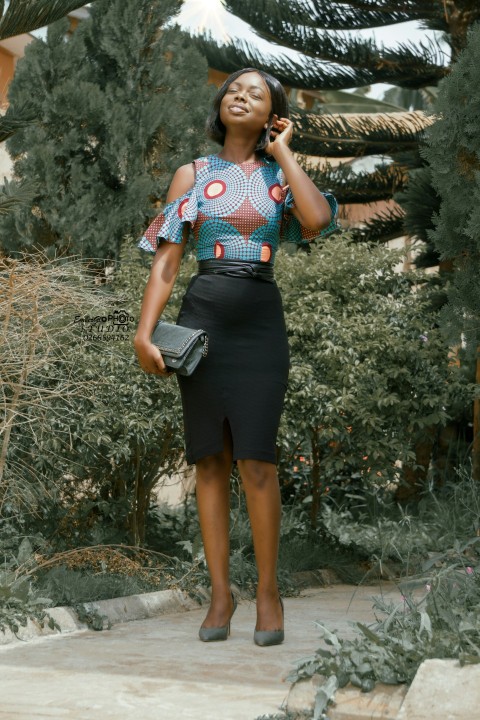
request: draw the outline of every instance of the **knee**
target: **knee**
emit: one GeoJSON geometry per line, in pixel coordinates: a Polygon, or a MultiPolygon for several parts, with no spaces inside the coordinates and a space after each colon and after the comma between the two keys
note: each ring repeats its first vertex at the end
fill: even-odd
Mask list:
{"type": "Polygon", "coordinates": [[[243,483],[249,487],[255,490],[261,491],[273,484],[278,485],[276,467],[274,464],[262,461],[252,460],[237,460],[243,483]]]}
{"type": "Polygon", "coordinates": [[[229,479],[231,472],[231,463],[225,455],[225,453],[217,453],[217,454],[206,456],[196,462],[196,478],[197,482],[215,482],[226,478],[229,479]]]}

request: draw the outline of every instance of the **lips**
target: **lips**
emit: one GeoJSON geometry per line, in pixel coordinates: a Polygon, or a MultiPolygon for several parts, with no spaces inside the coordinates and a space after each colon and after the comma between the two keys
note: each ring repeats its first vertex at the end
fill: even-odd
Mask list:
{"type": "Polygon", "coordinates": [[[235,112],[241,112],[245,113],[248,112],[246,108],[242,106],[237,104],[232,104],[234,105],[229,106],[229,110],[231,110],[235,112]]]}

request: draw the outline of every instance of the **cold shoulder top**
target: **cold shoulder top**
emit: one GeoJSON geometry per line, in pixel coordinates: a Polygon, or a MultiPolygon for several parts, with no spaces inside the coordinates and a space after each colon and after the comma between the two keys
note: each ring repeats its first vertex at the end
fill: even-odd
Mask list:
{"type": "Polygon", "coordinates": [[[273,262],[280,240],[299,244],[307,244],[316,237],[325,236],[337,229],[338,204],[331,193],[323,193],[331,208],[331,220],[328,227],[320,231],[305,228],[291,212],[295,204],[291,189],[284,182],[283,172],[277,162],[269,158],[238,164],[223,159],[213,154],[195,159],[195,182],[193,187],[179,198],[167,204],[149,226],[138,244],[140,248],[155,253],[160,239],[173,243],[181,243],[184,223],[190,223],[189,236],[193,241],[197,260],[222,258],[239,260],[273,262]]]}

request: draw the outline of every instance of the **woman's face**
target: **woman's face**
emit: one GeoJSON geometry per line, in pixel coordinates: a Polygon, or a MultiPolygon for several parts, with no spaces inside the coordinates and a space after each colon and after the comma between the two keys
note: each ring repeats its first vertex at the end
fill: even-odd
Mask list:
{"type": "Polygon", "coordinates": [[[253,134],[259,135],[263,128],[267,126],[270,118],[272,107],[269,89],[262,77],[257,72],[245,72],[230,83],[220,105],[220,119],[226,128],[235,127],[241,127],[253,134]]]}

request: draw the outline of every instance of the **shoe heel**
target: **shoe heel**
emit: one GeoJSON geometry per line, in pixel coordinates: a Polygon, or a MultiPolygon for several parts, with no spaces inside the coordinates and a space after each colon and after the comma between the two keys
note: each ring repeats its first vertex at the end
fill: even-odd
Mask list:
{"type": "Polygon", "coordinates": [[[232,592],[231,594],[233,602],[233,610],[229,620],[224,626],[222,626],[207,628],[200,627],[199,632],[199,637],[201,641],[206,642],[224,641],[229,637],[231,626],[231,619],[237,607],[237,602],[232,592]]]}
{"type": "MultiPolygon", "coordinates": [[[[254,643],[259,646],[271,646],[281,644],[284,640],[285,635],[283,629],[279,630],[267,631],[262,631],[254,630],[254,643]]],[[[284,616],[284,607],[282,597],[278,597],[280,602],[282,610],[282,616],[284,616]]]]}

